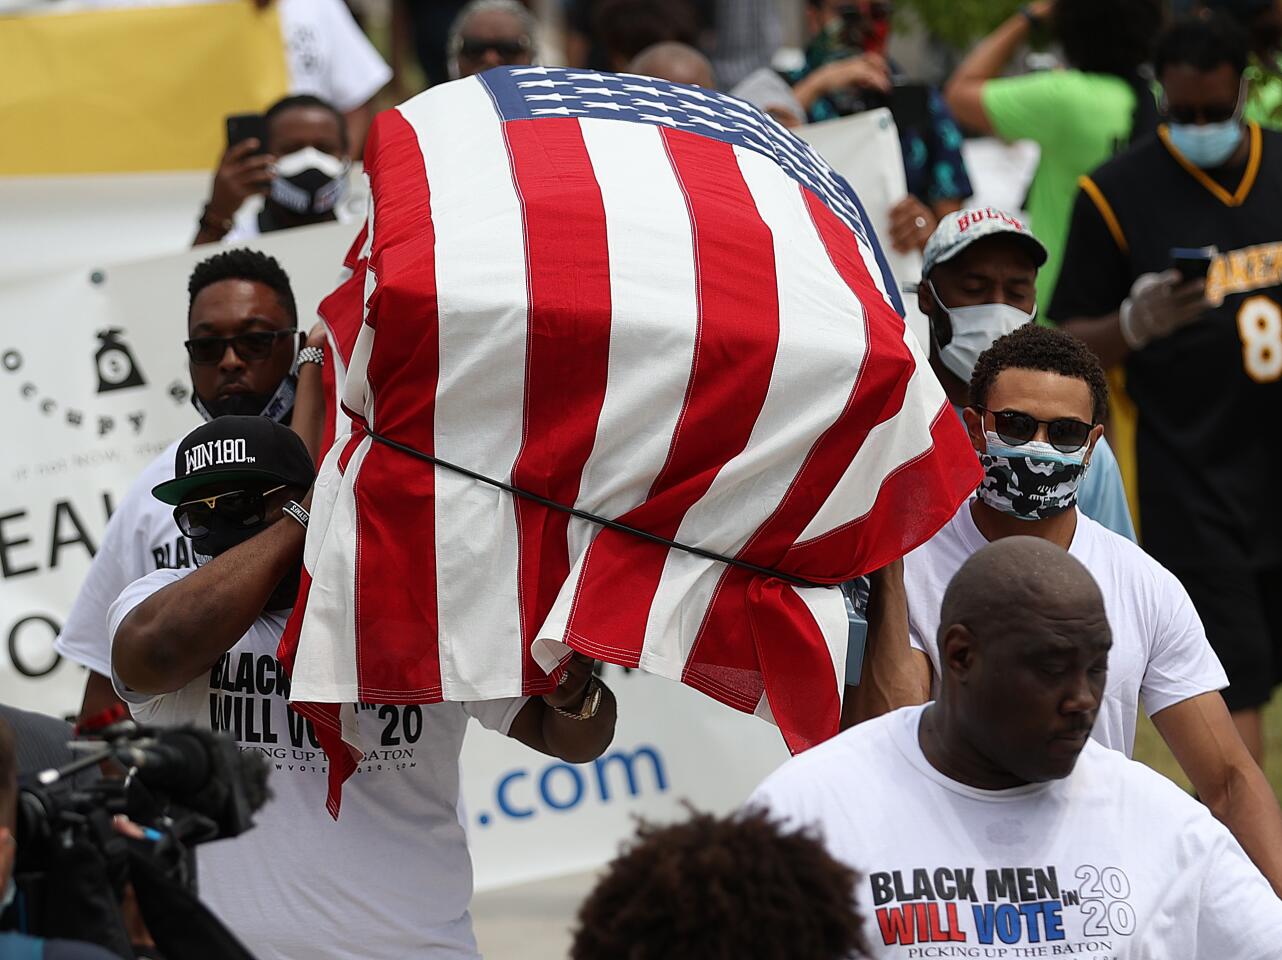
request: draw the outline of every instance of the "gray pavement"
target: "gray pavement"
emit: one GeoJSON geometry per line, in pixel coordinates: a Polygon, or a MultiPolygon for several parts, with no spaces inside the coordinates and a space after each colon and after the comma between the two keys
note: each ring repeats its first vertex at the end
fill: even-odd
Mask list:
{"type": "Polygon", "coordinates": [[[471,909],[478,944],[486,960],[565,960],[568,954],[574,917],[596,878],[595,873],[585,873],[478,893],[473,898],[471,909]]]}

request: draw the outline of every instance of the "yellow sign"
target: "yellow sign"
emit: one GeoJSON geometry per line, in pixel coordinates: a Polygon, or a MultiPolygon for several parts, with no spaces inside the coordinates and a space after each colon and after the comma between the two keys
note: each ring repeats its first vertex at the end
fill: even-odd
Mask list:
{"type": "Polygon", "coordinates": [[[0,172],[0,176],[132,172],[214,168],[225,146],[225,115],[261,111],[287,91],[287,69],[278,13],[271,8],[262,12],[246,0],[223,3],[114,9],[86,12],[0,16],[0,172]]]}

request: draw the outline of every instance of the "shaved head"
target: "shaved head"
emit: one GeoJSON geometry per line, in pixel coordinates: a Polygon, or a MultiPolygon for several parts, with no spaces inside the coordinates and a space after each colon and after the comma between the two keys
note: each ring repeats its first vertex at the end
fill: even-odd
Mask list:
{"type": "Polygon", "coordinates": [[[975,634],[990,639],[1010,638],[998,628],[1031,608],[1048,611],[1057,607],[1079,612],[1095,609],[1103,616],[1103,599],[1097,584],[1085,566],[1061,548],[1044,539],[1028,536],[1016,536],[1001,539],[984,547],[969,558],[957,572],[945,592],[942,602],[939,641],[953,625],[965,625],[975,634]]]}
{"type": "Polygon", "coordinates": [[[676,42],[660,42],[644,49],[634,58],[629,67],[630,72],[659,79],[711,89],[715,88],[715,77],[711,63],[702,53],[687,44],[676,42]]]}
{"type": "Polygon", "coordinates": [[[1041,538],[1018,536],[995,541],[973,554],[956,573],[944,594],[938,638],[941,692],[933,728],[938,734],[936,765],[961,781],[990,789],[1061,778],[1070,774],[1093,726],[1103,695],[1112,640],[1101,592],[1088,570],[1065,550],[1041,538]]]}

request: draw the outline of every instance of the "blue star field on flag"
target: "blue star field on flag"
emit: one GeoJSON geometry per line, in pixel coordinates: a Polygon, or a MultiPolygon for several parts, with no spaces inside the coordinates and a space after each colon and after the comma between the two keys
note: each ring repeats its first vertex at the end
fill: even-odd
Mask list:
{"type": "MultiPolygon", "coordinates": [[[[685,130],[767,155],[794,179],[814,192],[867,245],[869,241],[864,211],[848,182],[829,167],[813,148],[793,135],[768,115],[748,103],[716,91],[641,76],[552,67],[495,68],[480,75],[504,121],[550,117],[621,120],[685,130]]],[[[899,303],[893,281],[890,285],[891,300],[899,303]]]]}

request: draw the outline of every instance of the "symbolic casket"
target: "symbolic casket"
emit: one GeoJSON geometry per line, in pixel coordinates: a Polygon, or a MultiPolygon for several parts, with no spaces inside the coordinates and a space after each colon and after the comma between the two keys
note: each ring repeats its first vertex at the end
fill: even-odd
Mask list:
{"type": "Polygon", "coordinates": [[[347,362],[342,402],[353,428],[330,448],[316,483],[302,595],[280,653],[292,667],[292,699],[326,738],[335,788],[354,765],[338,740],[363,748],[355,702],[400,703],[487,699],[549,692],[572,650],[681,681],[734,708],[773,719],[795,752],[837,731],[848,622],[838,584],[894,560],[935,533],[976,486],[980,471],[962,430],[899,312],[894,283],[853,191],[812,151],[755,108],[719,93],[632,76],[530,67],[501,69],[435,88],[378,118],[366,151],[372,206],[352,275],[322,308],[347,362]]]}

